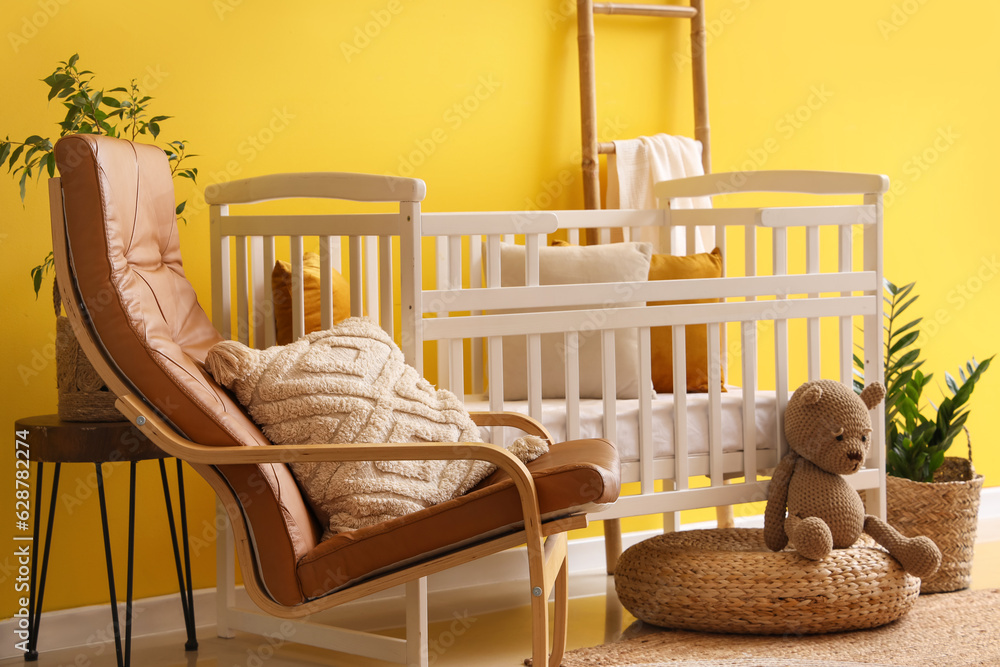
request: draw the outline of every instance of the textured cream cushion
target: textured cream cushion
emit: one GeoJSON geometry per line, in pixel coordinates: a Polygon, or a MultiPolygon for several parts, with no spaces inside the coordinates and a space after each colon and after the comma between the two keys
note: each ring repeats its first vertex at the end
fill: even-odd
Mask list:
{"type": "MultiPolygon", "coordinates": [[[[459,398],[447,390],[437,390],[404,361],[402,352],[376,322],[352,317],[331,329],[311,333],[291,344],[256,351],[232,340],[220,342],[209,351],[205,364],[219,383],[234,390],[237,398],[274,444],[450,442],[482,442],[479,432],[459,398]]],[[[493,471],[493,465],[473,460],[425,461],[292,462],[290,466],[318,518],[330,533],[361,528],[426,508],[465,493],[493,471]]],[[[528,435],[511,445],[510,450],[526,462],[547,451],[547,443],[528,435]]]]}
{"type": "MultiPolygon", "coordinates": [[[[652,246],[647,243],[616,243],[590,246],[540,247],[539,252],[539,282],[544,285],[638,281],[648,280],[652,246]]],[[[619,399],[637,398],[638,394],[638,342],[637,329],[615,330],[616,392],[619,399]]],[[[542,338],[542,398],[565,398],[565,340],[563,334],[544,334],[542,338]]],[[[526,336],[507,336],[503,340],[504,400],[522,400],[527,398],[526,336]]],[[[602,396],[601,351],[601,336],[599,331],[580,331],[580,397],[597,398],[602,396]]],[[[501,283],[503,287],[525,285],[525,246],[501,244],[501,283]]],[[[643,302],[614,304],[614,307],[643,306],[643,302]]]]}

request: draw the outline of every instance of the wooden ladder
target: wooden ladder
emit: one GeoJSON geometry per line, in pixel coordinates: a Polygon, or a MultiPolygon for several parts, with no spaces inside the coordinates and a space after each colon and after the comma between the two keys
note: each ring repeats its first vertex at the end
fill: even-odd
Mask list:
{"type": "MultiPolygon", "coordinates": [[[[615,153],[615,145],[611,142],[599,143],[597,130],[594,14],[687,19],[691,21],[691,56],[695,125],[695,139],[702,143],[702,164],[706,174],[711,173],[710,130],[708,107],[706,39],[704,0],[690,0],[690,5],[668,5],[596,3],[591,0],[577,0],[579,61],[582,124],[582,169],[586,209],[601,209],[598,155],[615,153]]],[[[620,519],[604,520],[607,573],[611,574],[622,551],[622,541],[620,519]]],[[[732,507],[717,507],[717,522],[720,528],[732,527],[734,523],[732,507]]],[[[665,517],[665,530],[675,529],[679,522],[676,516],[665,517]]]]}
{"type": "Polygon", "coordinates": [[[598,143],[597,131],[594,14],[690,19],[691,23],[691,55],[695,120],[695,138],[703,143],[702,162],[706,174],[711,172],[706,53],[706,35],[704,11],[704,0],[690,0],[690,5],[664,5],[596,3],[591,0],[577,0],[582,130],[582,166],[586,209],[601,209],[598,156],[615,152],[614,143],[598,143]]]}

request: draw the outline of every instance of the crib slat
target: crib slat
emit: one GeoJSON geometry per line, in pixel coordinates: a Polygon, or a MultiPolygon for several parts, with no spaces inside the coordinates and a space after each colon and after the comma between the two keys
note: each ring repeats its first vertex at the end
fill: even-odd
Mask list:
{"type": "MultiPolygon", "coordinates": [[[[821,378],[821,362],[820,317],[807,318],[808,373],[809,380],[815,380],[821,378]]],[[[807,273],[815,274],[820,272],[820,227],[809,226],[806,230],[806,251],[807,273]]],[[[817,293],[810,293],[809,296],[814,298],[820,295],[817,293]]]]}
{"type": "MultiPolygon", "coordinates": [[[[776,318],[774,323],[776,412],[777,424],[783,424],[785,409],[787,405],[789,388],[788,363],[788,319],[776,318]]],[[[783,228],[775,228],[773,232],[773,255],[774,275],[787,275],[787,230],[783,228]]],[[[776,428],[776,447],[779,458],[784,456],[786,452],[786,447],[783,428],[776,428]]],[[[785,287],[777,296],[785,299],[791,288],[785,287]]]]}
{"type": "Polygon", "coordinates": [[[270,347],[276,344],[276,327],[273,308],[274,298],[272,281],[270,277],[275,265],[275,245],[273,236],[264,236],[262,252],[264,266],[266,270],[266,276],[264,282],[264,292],[266,305],[264,323],[264,348],[270,347]]]}
{"type": "MultiPolygon", "coordinates": [[[[685,230],[685,254],[695,254],[697,251],[697,246],[696,242],[698,231],[698,227],[687,227],[685,230]]],[[[706,250],[712,250],[710,248],[706,250]]]]}
{"type": "Polygon", "coordinates": [[[362,240],[364,261],[363,265],[365,301],[365,312],[370,319],[376,319],[380,310],[380,303],[378,273],[378,241],[376,236],[365,236],[362,240]]]}
{"type": "Polygon", "coordinates": [[[320,289],[321,323],[321,329],[330,329],[334,323],[333,309],[332,270],[332,258],[333,254],[332,245],[332,237],[322,235],[319,239],[320,261],[320,289]]]}
{"type": "Polygon", "coordinates": [[[743,400],[742,413],[743,431],[742,435],[743,445],[744,474],[746,482],[757,482],[757,439],[756,416],[757,370],[758,357],[757,324],[756,320],[749,320],[741,323],[742,383],[743,400]]]}
{"type": "Polygon", "coordinates": [[[450,358],[449,363],[451,372],[451,376],[449,382],[449,389],[460,399],[464,401],[465,397],[464,364],[463,356],[464,350],[464,344],[462,339],[452,339],[449,343],[449,352],[450,358]]]}
{"type": "MultiPolygon", "coordinates": [[[[447,289],[451,287],[449,274],[450,266],[448,259],[449,252],[448,237],[442,236],[434,237],[435,250],[436,285],[440,289],[447,289]]],[[[439,385],[450,390],[451,373],[450,368],[449,343],[444,338],[437,340],[437,369],[439,385]]],[[[443,311],[437,311],[436,318],[445,318],[449,315],[443,311]]]]}
{"type": "Polygon", "coordinates": [[[350,236],[349,241],[349,260],[351,303],[351,315],[355,317],[362,317],[364,313],[364,268],[363,257],[364,253],[362,236],[350,236]]]}
{"type": "Polygon", "coordinates": [[[613,442],[617,440],[617,406],[616,373],[615,342],[615,329],[601,329],[602,384],[602,389],[604,413],[603,417],[604,437],[613,442]]]}
{"type": "MultiPolygon", "coordinates": [[[[640,481],[641,493],[646,494],[655,492],[654,447],[652,424],[652,397],[653,393],[652,382],[641,380],[638,384],[639,416],[639,449],[640,481]]],[[[652,377],[651,362],[651,333],[649,327],[639,327],[638,332],[638,377],[644,379],[652,377]]]]}
{"type": "Polygon", "coordinates": [[[526,286],[535,286],[539,285],[539,275],[540,271],[539,264],[539,235],[530,234],[526,235],[525,244],[525,275],[524,277],[526,286]]]}
{"type": "Polygon", "coordinates": [[[687,489],[689,473],[688,448],[686,354],[686,325],[672,325],[674,408],[674,448],[675,470],[674,482],[677,489],[687,489]]]}
{"type": "MultiPolygon", "coordinates": [[[[527,338],[527,365],[529,415],[537,419],[541,419],[542,391],[541,352],[541,336],[537,334],[529,334],[527,338]]],[[[525,237],[525,286],[538,286],[540,270],[539,263],[539,241],[540,235],[528,233],[525,237]]]]}
{"type": "Polygon", "coordinates": [[[394,319],[394,289],[392,269],[393,265],[392,248],[392,238],[388,236],[383,236],[378,238],[379,246],[379,288],[381,297],[380,304],[380,324],[383,330],[390,336],[394,336],[395,332],[394,319]]]}
{"type": "MultiPolygon", "coordinates": [[[[748,227],[745,233],[745,261],[744,276],[751,277],[757,276],[757,232],[756,228],[748,227]]],[[[754,300],[756,297],[748,297],[748,300],[754,300]]]]}
{"type": "Polygon", "coordinates": [[[665,210],[666,215],[664,219],[664,227],[660,229],[660,251],[673,255],[677,254],[676,245],[674,237],[674,231],[676,228],[673,224],[673,217],[676,212],[671,209],[665,210]]]}
{"type": "Polygon", "coordinates": [[[723,470],[721,392],[721,375],[720,356],[722,351],[720,347],[720,330],[721,324],[707,324],[708,374],[708,428],[710,477],[712,486],[721,486],[724,480],[723,470]]]}
{"type": "Polygon", "coordinates": [[[580,232],[578,228],[572,228],[567,231],[568,243],[575,245],[579,245],[580,232]]]}
{"type": "MultiPolygon", "coordinates": [[[[502,412],[504,408],[504,403],[502,337],[494,336],[487,339],[489,374],[489,398],[490,410],[494,412],[502,412]]],[[[488,428],[490,441],[494,443],[501,443],[500,435],[494,427],[488,428]]]]}
{"type": "MultiPolygon", "coordinates": [[[[450,389],[458,396],[464,399],[465,389],[464,354],[464,344],[462,339],[457,338],[450,341],[450,357],[449,361],[450,381],[450,389]]],[[[448,259],[449,263],[448,277],[449,287],[453,289],[462,289],[462,237],[449,237],[448,259]]]]}
{"type": "Polygon", "coordinates": [[[612,237],[611,233],[611,229],[607,227],[603,227],[598,230],[598,243],[602,245],[611,243],[612,237]]]}
{"type": "Polygon", "coordinates": [[[303,240],[301,236],[292,236],[290,240],[290,246],[292,274],[291,304],[292,308],[292,341],[297,340],[303,336],[305,332],[304,313],[303,252],[303,240]]]}
{"type": "Polygon", "coordinates": [[[249,291],[249,277],[247,251],[247,238],[243,236],[236,236],[236,270],[237,292],[237,339],[245,345],[249,345],[249,317],[248,313],[249,291]]]}
{"type": "Polygon", "coordinates": [[[579,384],[580,380],[579,351],[580,339],[578,331],[567,331],[564,335],[566,350],[565,360],[566,382],[566,416],[567,438],[573,440],[580,438],[580,403],[579,384]]]}
{"type": "Polygon", "coordinates": [[[265,270],[265,264],[263,256],[263,237],[254,236],[249,239],[250,253],[249,259],[252,289],[252,336],[253,346],[258,349],[263,349],[265,345],[264,338],[264,326],[269,310],[268,306],[270,302],[267,298],[265,284],[270,284],[270,272],[265,270]]]}
{"type": "MultiPolygon", "coordinates": [[[[853,318],[849,316],[841,316],[839,320],[839,351],[840,381],[850,387],[853,379],[853,318]]],[[[853,229],[847,226],[838,228],[838,272],[843,273],[851,273],[853,265],[853,229]]],[[[850,296],[851,292],[841,292],[841,296],[850,296]]]]}
{"type": "MultiPolygon", "coordinates": [[[[503,411],[504,405],[502,337],[492,336],[487,339],[489,400],[491,411],[503,411]]],[[[500,287],[501,283],[500,252],[500,238],[495,235],[488,235],[486,241],[486,283],[488,287],[500,287]]],[[[490,428],[490,436],[493,442],[498,442],[500,436],[495,428],[490,428]]]]}
{"type": "Polygon", "coordinates": [[[220,334],[226,339],[231,339],[231,312],[230,307],[231,301],[230,250],[230,237],[222,234],[223,219],[228,217],[228,206],[219,206],[213,205],[210,209],[210,236],[212,287],[212,301],[213,323],[220,334]]]}
{"type": "MultiPolygon", "coordinates": [[[[726,230],[725,226],[720,225],[715,228],[715,247],[721,248],[722,254],[722,277],[728,276],[727,267],[728,252],[726,230]]],[[[721,332],[721,339],[720,343],[722,350],[728,351],[728,326],[723,322],[721,332]]],[[[722,365],[722,379],[729,378],[729,353],[723,354],[721,361],[722,365]]],[[[713,248],[706,248],[710,252],[713,248]]]]}
{"type": "MultiPolygon", "coordinates": [[[[481,338],[474,338],[470,340],[471,354],[472,393],[485,393],[484,358],[485,339],[481,338]]],[[[480,236],[471,236],[469,240],[469,271],[468,278],[470,288],[483,287],[482,244],[480,236]]],[[[481,310],[473,309],[470,314],[474,316],[482,314],[481,310]]]]}
{"type": "Polygon", "coordinates": [[[495,235],[488,235],[486,242],[486,250],[487,254],[486,261],[486,273],[487,287],[501,287],[500,248],[500,238],[495,235]]]}
{"type": "MultiPolygon", "coordinates": [[[[864,203],[875,207],[875,224],[865,225],[864,230],[864,270],[875,272],[875,280],[870,293],[876,312],[864,317],[864,337],[865,385],[875,381],[884,382],[883,354],[883,304],[882,289],[884,253],[882,231],[883,200],[881,194],[865,194],[864,203]]],[[[885,442],[884,404],[875,407],[875,414],[872,420],[872,438],[874,443],[867,464],[881,472],[877,492],[866,494],[866,506],[868,512],[884,519],[886,515],[885,484],[886,447],[878,445],[885,442]]]]}
{"type": "Polygon", "coordinates": [[[407,224],[401,224],[402,230],[400,238],[400,276],[401,326],[404,333],[401,342],[406,361],[416,369],[419,373],[423,374],[423,331],[422,276],[420,258],[421,249],[419,218],[421,205],[417,202],[401,202],[399,212],[401,222],[404,218],[407,224]]]}
{"type": "Polygon", "coordinates": [[[528,334],[527,339],[527,392],[530,417],[541,420],[542,394],[542,379],[541,336],[537,334],[528,334]]]}

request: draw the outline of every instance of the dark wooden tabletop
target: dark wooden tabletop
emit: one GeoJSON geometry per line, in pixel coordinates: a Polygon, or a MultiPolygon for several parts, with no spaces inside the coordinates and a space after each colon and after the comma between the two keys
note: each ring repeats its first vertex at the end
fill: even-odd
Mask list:
{"type": "Polygon", "coordinates": [[[102,422],[72,422],[60,420],[57,415],[42,415],[15,420],[15,427],[18,432],[27,431],[26,443],[30,446],[30,460],[49,462],[88,462],[93,463],[121,461],[134,461],[167,458],[168,454],[159,449],[128,421],[102,422]]]}

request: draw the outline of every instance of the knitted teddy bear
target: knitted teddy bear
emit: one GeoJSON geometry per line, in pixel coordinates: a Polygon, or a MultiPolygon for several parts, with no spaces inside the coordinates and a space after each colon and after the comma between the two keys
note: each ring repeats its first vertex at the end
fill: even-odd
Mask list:
{"type": "Polygon", "coordinates": [[[842,476],[858,472],[867,456],[871,442],[871,421],[869,411],[883,399],[886,390],[879,382],[868,385],[859,396],[841,383],[829,380],[816,380],[804,384],[790,398],[784,418],[785,435],[791,450],[780,462],[771,480],[765,514],[764,536],[767,547],[773,551],[781,551],[789,541],[802,556],[814,560],[822,559],[834,548],[846,548],[854,544],[864,531],[898,560],[906,571],[917,577],[928,577],[936,571],[941,561],[941,553],[933,541],[924,536],[907,538],[879,518],[867,514],[859,495],[842,476]]]}

